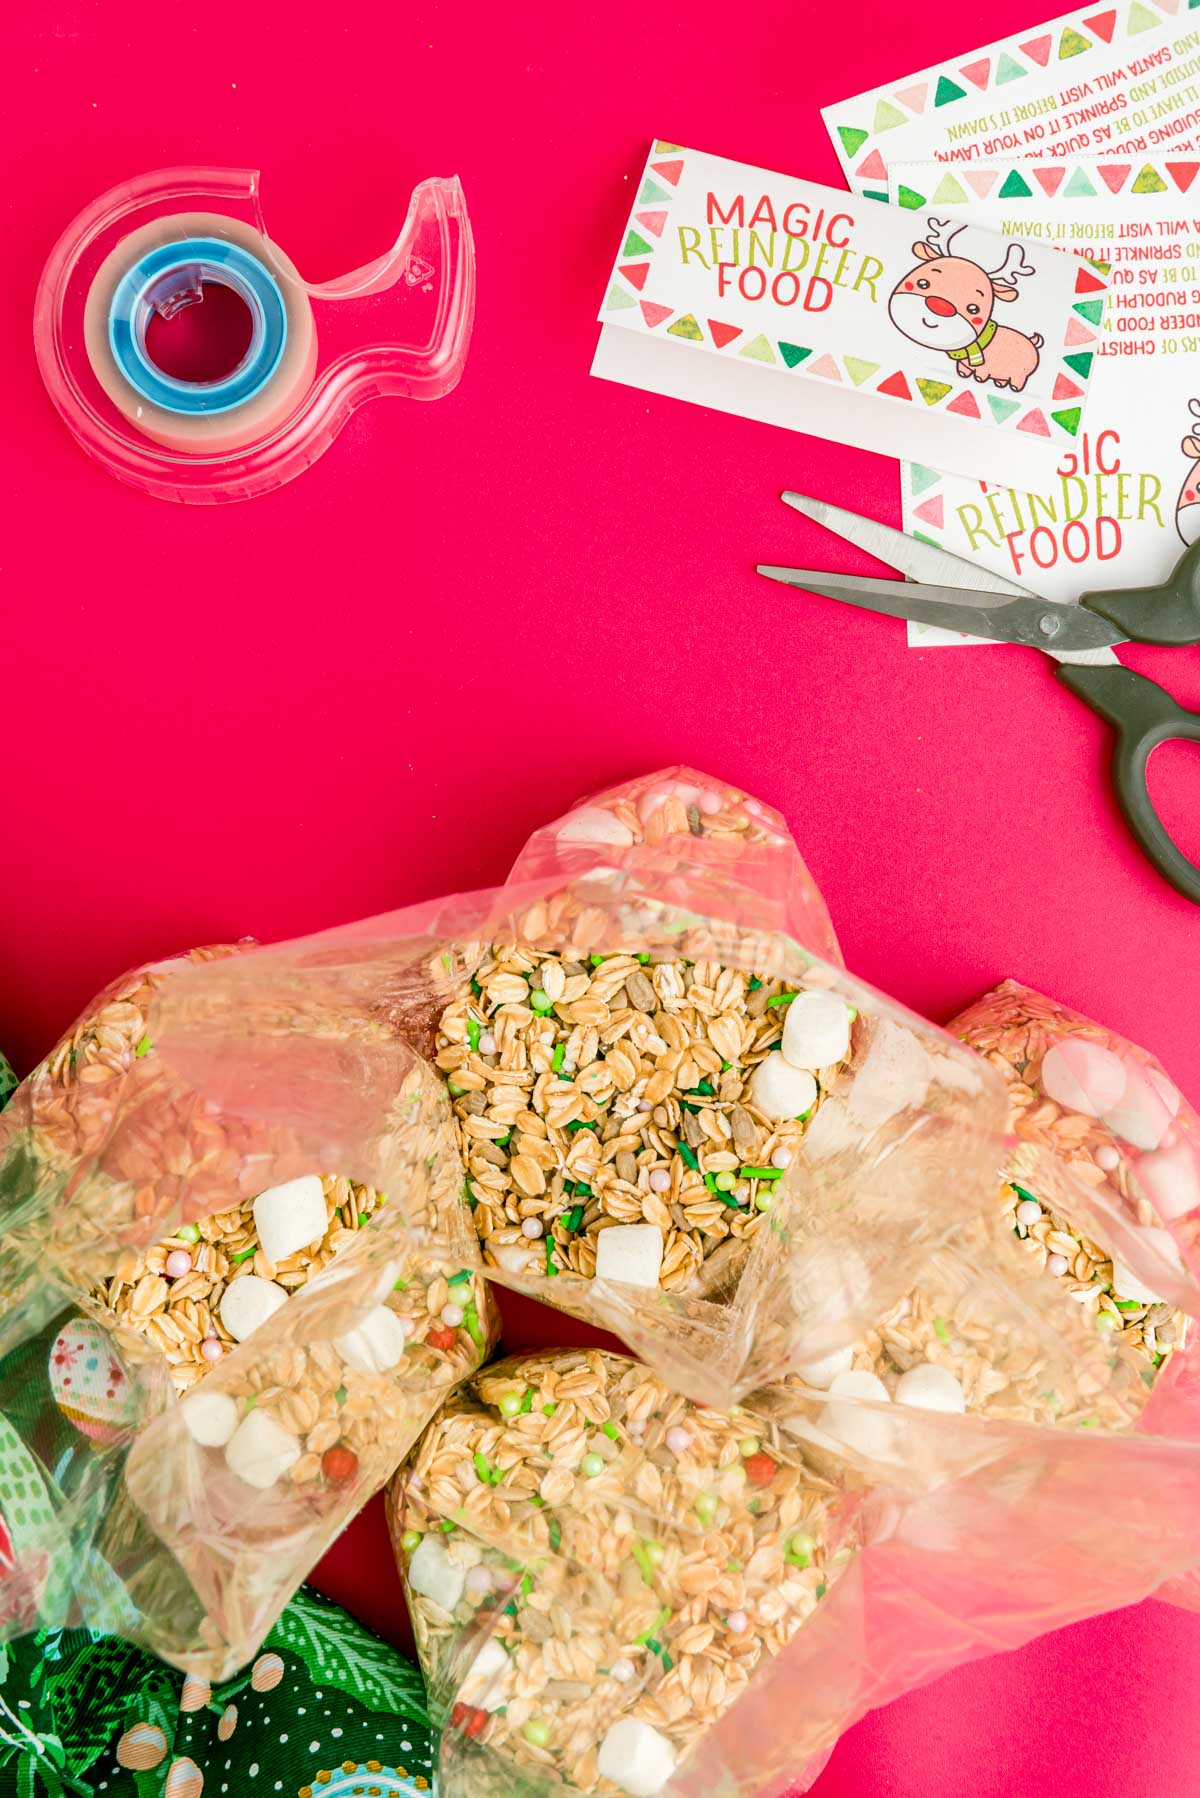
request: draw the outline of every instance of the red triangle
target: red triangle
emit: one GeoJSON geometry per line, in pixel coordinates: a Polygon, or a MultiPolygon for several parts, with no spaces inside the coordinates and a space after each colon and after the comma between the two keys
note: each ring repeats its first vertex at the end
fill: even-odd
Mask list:
{"type": "Polygon", "coordinates": [[[644,287],[650,268],[650,264],[646,262],[641,264],[621,265],[619,271],[630,283],[640,290],[644,287]]]}
{"type": "Polygon", "coordinates": [[[1062,164],[1045,167],[1036,167],[1033,171],[1035,178],[1044,191],[1051,197],[1055,195],[1065,176],[1066,170],[1062,164]]]}
{"type": "Polygon", "coordinates": [[[990,58],[984,58],[969,65],[963,66],[959,72],[980,89],[986,89],[990,72],[990,58]]]}
{"type": "MultiPolygon", "coordinates": [[[[947,412],[978,419],[980,415],[979,407],[972,392],[967,388],[961,394],[945,408],[947,412]]],[[[986,483],[981,483],[982,490],[986,491],[986,483]]]]}
{"type": "Polygon", "coordinates": [[[1130,172],[1132,166],[1128,164],[1101,165],[1098,170],[1099,175],[1111,192],[1115,193],[1119,192],[1130,172]]]}
{"type": "Polygon", "coordinates": [[[1169,163],[1165,165],[1180,191],[1185,192],[1190,188],[1200,168],[1200,164],[1191,162],[1187,163],[1169,163]]]}
{"type": "Polygon", "coordinates": [[[1048,61],[1052,44],[1052,36],[1048,34],[1040,38],[1023,43],[1019,46],[1028,57],[1040,66],[1045,67],[1048,61]]]}
{"type": "Polygon", "coordinates": [[[663,211],[651,211],[635,214],[635,219],[656,237],[661,237],[667,218],[667,213],[663,211]]]}
{"type": "Polygon", "coordinates": [[[1075,286],[1075,293],[1083,293],[1105,291],[1107,287],[1106,281],[1089,272],[1086,268],[1081,268],[1077,271],[1075,286]]]}
{"type": "Polygon", "coordinates": [[[912,401],[912,395],[902,371],[898,371],[878,386],[877,391],[894,397],[912,401]]]}
{"type": "Polygon", "coordinates": [[[719,350],[724,347],[741,333],[743,328],[729,325],[709,318],[708,325],[714,346],[719,350]]]}
{"type": "Polygon", "coordinates": [[[683,163],[681,159],[654,163],[651,166],[653,170],[672,185],[677,185],[683,170],[683,163]]]}
{"type": "Polygon", "coordinates": [[[887,180],[887,168],[879,151],[875,149],[868,156],[855,170],[855,175],[864,179],[887,180]]]}
{"type": "Polygon", "coordinates": [[[673,309],[669,306],[643,300],[639,302],[641,311],[648,326],[652,329],[671,316],[673,309]]]}
{"type": "Polygon", "coordinates": [[[1111,42],[1116,19],[1116,11],[1111,11],[1085,20],[1084,23],[1090,31],[1107,43],[1111,42]]]}
{"type": "Polygon", "coordinates": [[[1055,403],[1077,397],[1082,397],[1084,389],[1077,385],[1060,372],[1057,376],[1054,387],[1052,398],[1055,403]]]}

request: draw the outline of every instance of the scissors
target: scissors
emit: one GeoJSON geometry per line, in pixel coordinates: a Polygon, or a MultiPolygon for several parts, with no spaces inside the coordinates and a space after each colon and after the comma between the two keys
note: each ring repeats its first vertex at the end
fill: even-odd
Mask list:
{"type": "Polygon", "coordinates": [[[1200,716],[1183,709],[1160,685],[1122,665],[1068,665],[1071,656],[1128,642],[1176,646],[1200,643],[1200,541],[1185,550],[1169,578],[1162,585],[1082,593],[1075,604],[1051,602],[950,552],[844,509],[790,491],[781,496],[788,505],[922,584],[765,565],[757,567],[763,576],[871,611],[1041,650],[1056,661],[1059,681],[1116,730],[1112,772],[1114,791],[1129,828],[1152,865],[1185,897],[1200,905],[1200,869],[1177,848],[1157,815],[1147,787],[1147,763],[1153,750],[1170,739],[1200,742],[1200,716]]]}

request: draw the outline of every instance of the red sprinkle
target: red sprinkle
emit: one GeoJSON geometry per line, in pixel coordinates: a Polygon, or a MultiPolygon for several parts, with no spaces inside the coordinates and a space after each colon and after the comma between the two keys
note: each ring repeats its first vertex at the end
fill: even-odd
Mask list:
{"type": "Polygon", "coordinates": [[[326,1451],[322,1458],[321,1467],[324,1478],[331,1484],[342,1485],[349,1483],[358,1473],[358,1459],[352,1451],[342,1446],[335,1446],[326,1451]]]}
{"type": "Polygon", "coordinates": [[[743,1464],[747,1478],[753,1486],[763,1488],[770,1484],[777,1470],[777,1464],[765,1453],[756,1453],[746,1458],[743,1464]]]}
{"type": "Polygon", "coordinates": [[[432,1327],[425,1338],[427,1344],[439,1350],[447,1351],[454,1347],[456,1339],[456,1330],[446,1327],[432,1327]]]}

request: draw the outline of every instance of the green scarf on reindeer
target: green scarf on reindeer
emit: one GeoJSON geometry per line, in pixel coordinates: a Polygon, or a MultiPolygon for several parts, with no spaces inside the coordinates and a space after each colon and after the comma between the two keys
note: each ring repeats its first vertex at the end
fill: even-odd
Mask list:
{"type": "Polygon", "coordinates": [[[972,344],[960,349],[952,349],[945,352],[951,359],[958,361],[965,360],[970,367],[981,367],[984,360],[983,351],[995,335],[997,328],[994,318],[989,320],[972,344]]]}

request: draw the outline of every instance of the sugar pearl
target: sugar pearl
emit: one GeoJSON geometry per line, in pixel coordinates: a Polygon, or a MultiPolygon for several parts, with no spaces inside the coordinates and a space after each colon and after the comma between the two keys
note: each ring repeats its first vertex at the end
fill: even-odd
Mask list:
{"type": "Polygon", "coordinates": [[[165,1267],[165,1274],[172,1279],[180,1279],[192,1270],[192,1257],[188,1251],[181,1249],[177,1249],[170,1252],[166,1258],[165,1267]]]}
{"type": "Polygon", "coordinates": [[[671,1453],[678,1457],[685,1453],[691,1445],[691,1433],[681,1426],[673,1426],[666,1434],[666,1446],[671,1453]]]}
{"type": "Polygon", "coordinates": [[[201,1346],[201,1354],[206,1361],[214,1362],[222,1358],[224,1352],[223,1345],[217,1337],[213,1336],[205,1339],[201,1346]]]}
{"type": "Polygon", "coordinates": [[[1107,1172],[1113,1171],[1120,1166],[1121,1157],[1118,1151],[1110,1145],[1104,1145],[1096,1150],[1094,1158],[1098,1166],[1107,1172]]]}
{"type": "Polygon", "coordinates": [[[468,1569],[465,1580],[465,1590],[469,1596],[477,1598],[487,1595],[492,1590],[493,1580],[490,1570],[482,1563],[468,1569]]]}
{"type": "Polygon", "coordinates": [[[536,1240],[542,1237],[544,1228],[542,1220],[536,1217],[530,1217],[523,1220],[522,1227],[523,1234],[530,1240],[536,1240]]]}
{"type": "Polygon", "coordinates": [[[744,1611],[738,1610],[729,1614],[727,1621],[727,1627],[732,1634],[743,1634],[748,1629],[748,1618],[744,1611]]]}
{"type": "Polygon", "coordinates": [[[495,1037],[491,1032],[485,1032],[480,1034],[479,1043],[479,1052],[483,1055],[491,1055],[497,1053],[497,1045],[495,1037]]]}
{"type": "Polygon", "coordinates": [[[671,1175],[667,1169],[657,1168],[650,1173],[649,1182],[651,1190],[659,1193],[669,1191],[671,1184],[671,1175]]]}
{"type": "Polygon", "coordinates": [[[701,792],[698,803],[699,809],[702,813],[708,816],[716,815],[722,808],[722,802],[719,796],[709,791],[701,792]]]}
{"type": "Polygon", "coordinates": [[[1027,1199],[1018,1203],[1015,1212],[1016,1221],[1028,1228],[1037,1222],[1042,1216],[1041,1206],[1035,1201],[1027,1199]]]}
{"type": "Polygon", "coordinates": [[[786,1146],[781,1146],[772,1153],[771,1162],[773,1167],[784,1169],[791,1165],[793,1158],[793,1151],[786,1146]]]}
{"type": "Polygon", "coordinates": [[[635,1670],[631,1661],[624,1657],[620,1657],[611,1664],[608,1671],[611,1678],[621,1683],[627,1683],[633,1679],[635,1670]]]}
{"type": "Polygon", "coordinates": [[[463,1309],[455,1304],[447,1304],[441,1309],[440,1316],[442,1324],[449,1328],[458,1328],[463,1320],[463,1309]]]}
{"type": "Polygon", "coordinates": [[[1069,1264],[1065,1255],[1054,1253],[1048,1256],[1046,1264],[1046,1271],[1053,1276],[1059,1277],[1066,1272],[1069,1264]]]}

